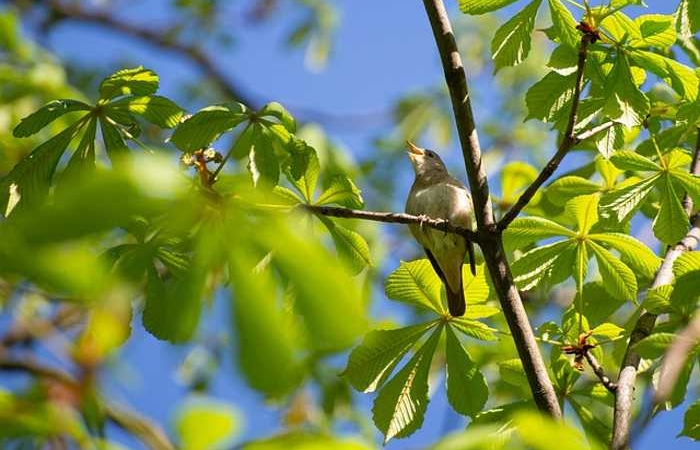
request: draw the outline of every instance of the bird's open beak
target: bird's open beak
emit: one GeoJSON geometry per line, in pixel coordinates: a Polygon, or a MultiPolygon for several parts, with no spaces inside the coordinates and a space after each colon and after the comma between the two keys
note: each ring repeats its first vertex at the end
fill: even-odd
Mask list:
{"type": "Polygon", "coordinates": [[[413,143],[409,141],[406,141],[408,152],[407,152],[410,159],[414,162],[417,157],[421,157],[425,155],[425,150],[417,146],[413,143]]]}

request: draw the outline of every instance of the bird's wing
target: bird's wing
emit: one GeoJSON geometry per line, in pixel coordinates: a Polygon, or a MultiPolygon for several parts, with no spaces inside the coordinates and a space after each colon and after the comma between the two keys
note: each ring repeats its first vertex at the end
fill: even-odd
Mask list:
{"type": "Polygon", "coordinates": [[[445,276],[440,267],[437,261],[431,252],[427,247],[424,247],[424,250],[433,268],[443,283],[443,284],[447,285],[447,282],[445,276]]]}

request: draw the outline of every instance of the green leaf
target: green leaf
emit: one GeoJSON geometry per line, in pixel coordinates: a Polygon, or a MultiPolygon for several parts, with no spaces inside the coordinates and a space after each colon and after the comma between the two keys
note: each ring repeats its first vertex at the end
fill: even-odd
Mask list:
{"type": "Polygon", "coordinates": [[[567,228],[553,221],[541,217],[532,216],[526,217],[516,218],[507,228],[504,233],[504,242],[511,248],[520,248],[529,244],[537,242],[541,240],[557,236],[574,237],[575,233],[567,228]]]}
{"type": "Polygon", "coordinates": [[[320,170],[320,163],[316,151],[304,141],[296,138],[291,140],[290,151],[290,158],[287,164],[285,164],[285,172],[288,179],[292,184],[302,195],[307,202],[311,203],[314,195],[320,170]]]}
{"type": "Polygon", "coordinates": [[[632,348],[642,357],[648,359],[655,359],[661,357],[676,338],[676,335],[672,333],[658,332],[660,333],[654,333],[644,338],[635,344],[632,348]]]}
{"type": "Polygon", "coordinates": [[[170,140],[176,147],[185,152],[191,152],[208,146],[220,137],[222,133],[226,132],[248,119],[248,110],[243,104],[235,102],[211,106],[202,109],[177,126],[170,140]]]}
{"type": "Polygon", "coordinates": [[[165,282],[159,276],[155,268],[151,267],[148,274],[146,290],[146,301],[142,316],[143,325],[154,337],[174,343],[188,342],[192,337],[196,329],[201,311],[206,279],[201,266],[197,265],[186,272],[183,277],[165,282]]]}
{"type": "Polygon", "coordinates": [[[549,0],[549,7],[554,29],[561,43],[566,45],[574,49],[578,48],[580,40],[580,34],[576,27],[577,27],[577,22],[567,8],[562,4],[560,0],[549,0]]]}
{"type": "Polygon", "coordinates": [[[553,51],[547,64],[547,67],[551,69],[558,74],[562,76],[566,76],[574,74],[577,70],[578,56],[577,57],[578,52],[567,45],[558,45],[553,51]]]}
{"type": "Polygon", "coordinates": [[[125,156],[129,154],[129,149],[123,139],[120,131],[113,125],[101,119],[100,121],[101,130],[106,152],[112,164],[119,164],[125,156]]]}
{"type": "Polygon", "coordinates": [[[528,113],[526,120],[533,119],[537,119],[546,122],[550,122],[554,120],[562,109],[569,104],[573,96],[575,80],[575,74],[563,76],[552,70],[539,81],[529,88],[526,94],[526,102],[528,113]]]}
{"type": "Polygon", "coordinates": [[[567,400],[576,414],[585,432],[596,438],[600,442],[606,442],[610,440],[611,432],[610,427],[601,418],[590,409],[569,396],[568,395],[567,400]]]}
{"type": "Polygon", "coordinates": [[[498,362],[499,374],[500,378],[505,382],[514,386],[527,387],[528,383],[522,363],[520,359],[516,358],[498,362]]]}
{"type": "Polygon", "coordinates": [[[612,70],[605,81],[605,92],[610,94],[604,107],[604,113],[612,120],[629,128],[642,124],[650,110],[649,99],[640,91],[635,83],[627,58],[623,53],[618,53],[618,57],[612,70]]]}
{"type": "Polygon", "coordinates": [[[636,17],[634,21],[639,28],[642,38],[640,46],[651,46],[666,50],[676,42],[676,32],[673,21],[673,16],[669,15],[653,14],[647,14],[636,17]]]}
{"type": "Polygon", "coordinates": [[[684,170],[672,170],[671,173],[675,181],[678,181],[686,191],[688,195],[692,198],[695,204],[700,204],[700,176],[695,175],[691,174],[684,170]]]}
{"type": "Polygon", "coordinates": [[[494,62],[494,73],[503,67],[514,66],[520,63],[528,56],[531,46],[532,31],[533,31],[535,19],[541,0],[535,0],[505,23],[497,30],[491,43],[491,51],[494,62]]]}
{"type": "Polygon", "coordinates": [[[422,425],[428,401],[428,378],[433,357],[443,329],[441,324],[432,334],[406,365],[390,380],[384,386],[376,397],[372,411],[375,425],[385,436],[384,443],[393,438],[399,438],[408,436],[417,430],[422,425]]]}
{"type": "Polygon", "coordinates": [[[249,156],[249,161],[247,167],[251,175],[254,186],[259,187],[270,188],[276,185],[279,181],[280,169],[280,162],[275,152],[268,134],[264,131],[258,136],[258,140],[252,144],[249,156]]]}
{"type": "Polygon", "coordinates": [[[473,312],[467,311],[465,317],[475,318],[488,317],[492,314],[484,315],[477,317],[476,314],[483,314],[487,311],[497,310],[493,314],[499,312],[496,308],[484,305],[477,305],[486,301],[490,295],[490,286],[486,276],[485,264],[476,265],[476,275],[472,275],[471,270],[465,265],[462,266],[462,271],[463,287],[468,304],[473,306],[473,312]]]}
{"type": "Polygon", "coordinates": [[[653,278],[661,263],[661,259],[655,254],[645,245],[631,236],[620,233],[614,233],[602,233],[590,234],[588,238],[598,242],[602,242],[619,251],[624,261],[641,276],[648,279],[653,278]]]}
{"type": "Polygon", "coordinates": [[[614,217],[620,222],[627,221],[631,216],[640,206],[643,200],[645,200],[660,179],[660,175],[655,175],[639,182],[628,186],[612,190],[604,194],[600,200],[600,213],[603,218],[614,217]]]}
{"type": "Polygon", "coordinates": [[[395,300],[404,302],[442,314],[446,310],[441,300],[440,293],[442,288],[442,284],[427,258],[413,261],[407,262],[401,262],[399,267],[387,277],[385,287],[385,292],[388,298],[395,300]]]}
{"type": "Polygon", "coordinates": [[[372,261],[368,244],[360,234],[339,225],[333,220],[319,216],[319,217],[330,233],[336,246],[337,252],[344,260],[348,262],[352,274],[357,274],[367,267],[372,265],[372,261]]]}
{"type": "Polygon", "coordinates": [[[11,193],[14,192],[16,196],[15,200],[20,201],[19,205],[33,204],[40,201],[47,195],[57,164],[70,142],[84,124],[78,121],[52,138],[36,147],[32,152],[18,163],[0,182],[0,212],[6,216],[13,208],[7,208],[11,193]]]}
{"type": "Polygon", "coordinates": [[[212,398],[195,395],[185,400],[177,412],[175,423],[175,430],[180,442],[181,448],[189,450],[210,450],[230,446],[240,430],[240,421],[238,411],[230,405],[212,398]]]}
{"type": "Polygon", "coordinates": [[[528,290],[540,284],[555,284],[563,281],[566,277],[561,274],[571,275],[571,265],[567,263],[560,267],[559,259],[568,260],[573,257],[576,248],[575,244],[568,241],[562,241],[535,248],[527,252],[512,264],[512,269],[516,285],[523,290],[528,290]]]}
{"type": "MultiPolygon", "coordinates": [[[[297,226],[294,221],[290,224],[283,222],[277,223],[273,222],[254,230],[255,237],[261,247],[266,249],[275,248],[275,253],[272,262],[281,276],[289,281],[294,288],[294,308],[303,320],[309,335],[309,343],[315,351],[336,351],[344,349],[353,344],[358,337],[365,333],[367,324],[366,302],[357,279],[351,277],[344,266],[317,240],[297,226]]],[[[294,216],[285,219],[295,221],[294,216]]]]}
{"type": "Polygon", "coordinates": [[[502,200],[504,203],[513,204],[519,196],[538,176],[538,171],[531,165],[521,161],[513,161],[506,164],[501,170],[501,182],[502,200]]]}
{"type": "MultiPolygon", "coordinates": [[[[110,109],[120,110],[139,115],[149,122],[161,128],[173,128],[179,124],[184,112],[180,107],[171,100],[164,97],[153,95],[154,96],[131,97],[127,97],[114,102],[109,105],[110,109]]],[[[109,116],[109,109],[106,114],[109,116]]]]}
{"type": "MultiPolygon", "coordinates": [[[[232,258],[233,288],[233,329],[237,345],[237,366],[251,387],[271,397],[280,397],[296,388],[303,378],[303,363],[297,359],[299,341],[286,314],[277,303],[278,295],[273,281],[267,272],[253,273],[251,264],[247,264],[239,257],[232,258]]],[[[236,255],[244,253],[239,251],[236,255]]]]}
{"type": "Polygon", "coordinates": [[[696,400],[692,405],[690,405],[684,416],[684,425],[683,429],[678,436],[686,436],[697,441],[700,440],[700,400],[696,400]]]}
{"type": "Polygon", "coordinates": [[[64,183],[67,179],[78,176],[83,176],[87,173],[89,173],[95,169],[95,145],[97,118],[91,117],[88,121],[80,141],[73,154],[61,175],[59,186],[64,183]]]}
{"type": "Polygon", "coordinates": [[[497,10],[517,1],[518,0],[459,0],[459,8],[463,13],[473,15],[478,15],[497,10]]]}
{"type": "Polygon", "coordinates": [[[455,411],[461,414],[473,417],[482,410],[488,398],[488,387],[484,378],[477,365],[473,362],[455,334],[451,326],[446,326],[446,354],[447,398],[455,411]]]}
{"type": "Polygon", "coordinates": [[[516,415],[514,421],[517,428],[517,432],[524,444],[524,448],[543,450],[553,450],[559,448],[560,443],[565,443],[567,450],[589,450],[592,448],[601,448],[601,445],[595,442],[592,436],[585,437],[582,432],[571,425],[563,421],[556,421],[537,412],[531,411],[524,411],[516,415]]]}
{"type": "Polygon", "coordinates": [[[602,323],[591,330],[592,335],[606,338],[611,339],[616,338],[622,336],[626,333],[625,329],[615,324],[611,323],[602,323]]]}
{"type": "Polygon", "coordinates": [[[662,195],[660,209],[654,221],[653,226],[654,235],[663,242],[670,245],[677,243],[684,237],[688,230],[689,226],[689,219],[681,203],[681,200],[676,192],[670,177],[666,176],[661,178],[661,189],[662,195]]]}
{"type": "Polygon", "coordinates": [[[669,300],[674,286],[670,284],[665,285],[662,285],[655,288],[650,288],[642,305],[647,311],[657,315],[665,313],[669,313],[673,311],[673,307],[669,300]]]}
{"type": "Polygon", "coordinates": [[[344,175],[336,175],[331,180],[329,185],[324,192],[321,193],[315,203],[316,205],[331,204],[338,204],[350,208],[363,208],[363,201],[360,189],[353,183],[351,179],[344,175]]]}
{"type": "Polygon", "coordinates": [[[576,220],[578,230],[580,233],[587,234],[590,230],[598,221],[598,212],[599,196],[596,194],[591,194],[587,195],[580,195],[567,202],[566,207],[567,212],[576,220]]]}
{"type": "Polygon", "coordinates": [[[100,94],[100,99],[107,100],[120,96],[125,95],[144,96],[154,94],[158,88],[159,82],[158,76],[152,71],[141,66],[131,69],[123,69],[116,72],[103,80],[99,88],[100,94]]]}
{"type": "Polygon", "coordinates": [[[624,300],[617,300],[608,295],[606,288],[604,286],[604,279],[584,284],[582,289],[583,307],[582,311],[584,316],[589,320],[590,325],[594,325],[603,323],[611,317],[625,302],[624,300]]]}
{"type": "Polygon", "coordinates": [[[23,119],[13,130],[13,136],[18,138],[30,136],[38,132],[47,125],[65,114],[76,111],[85,111],[90,110],[90,106],[80,101],[66,99],[52,101],[42,107],[38,110],[23,119]]]}
{"type": "Polygon", "coordinates": [[[700,252],[694,251],[683,253],[674,263],[673,271],[676,279],[674,285],[673,291],[669,296],[670,305],[678,312],[685,315],[693,314],[697,307],[697,303],[700,296],[700,252]]]}
{"type": "Polygon", "coordinates": [[[635,300],[637,291],[637,282],[631,269],[604,248],[594,242],[589,242],[587,247],[590,247],[597,259],[599,271],[604,282],[604,286],[610,295],[618,299],[635,300]]]}
{"type": "Polygon", "coordinates": [[[382,385],[402,358],[418,341],[425,333],[438,323],[434,321],[393,330],[373,330],[366,334],[361,344],[353,349],[349,356],[347,365],[342,375],[346,377],[352,386],[359,391],[367,393],[372,392],[382,385]]]}
{"type": "Polygon", "coordinates": [[[308,431],[298,430],[290,431],[271,437],[246,443],[240,447],[243,450],[322,450],[326,449],[341,450],[369,450],[372,448],[355,438],[342,438],[335,436],[331,436],[324,434],[316,434],[308,431]]]}
{"type": "MultiPolygon", "coordinates": [[[[483,323],[476,320],[466,319],[463,317],[455,318],[451,323],[455,326],[457,330],[468,336],[479,340],[488,341],[494,341],[499,339],[494,329],[483,323]]],[[[468,314],[470,307],[466,309],[468,314]]]]}
{"type": "Polygon", "coordinates": [[[257,113],[256,116],[263,117],[270,116],[276,118],[279,122],[288,132],[293,133],[296,131],[296,122],[290,113],[278,102],[270,102],[262,107],[257,113]]]}
{"type": "Polygon", "coordinates": [[[546,189],[546,194],[549,201],[559,206],[564,206],[566,202],[579,195],[592,194],[601,191],[601,186],[598,184],[585,178],[571,175],[560,178],[549,185],[546,189]]]}
{"type": "Polygon", "coordinates": [[[622,148],[625,144],[624,127],[618,123],[599,133],[592,137],[595,144],[596,148],[604,158],[609,158],[622,148]]]}
{"type": "Polygon", "coordinates": [[[608,33],[616,43],[621,44],[635,43],[641,41],[642,37],[638,25],[628,16],[618,11],[612,14],[609,14],[599,23],[608,33]]]}
{"type": "Polygon", "coordinates": [[[663,170],[661,166],[652,160],[633,151],[621,150],[611,156],[610,161],[618,168],[622,170],[639,171],[646,171],[657,172],[663,170]]]}
{"type": "Polygon", "coordinates": [[[698,75],[693,69],[677,61],[652,52],[636,49],[629,52],[630,57],[633,63],[642,68],[650,71],[660,78],[682,97],[690,101],[697,99],[700,82],[698,75]]]}
{"type": "Polygon", "coordinates": [[[676,11],[676,27],[679,33],[681,39],[686,40],[692,38],[692,35],[700,31],[700,5],[697,1],[689,0],[681,0],[676,11]]]}

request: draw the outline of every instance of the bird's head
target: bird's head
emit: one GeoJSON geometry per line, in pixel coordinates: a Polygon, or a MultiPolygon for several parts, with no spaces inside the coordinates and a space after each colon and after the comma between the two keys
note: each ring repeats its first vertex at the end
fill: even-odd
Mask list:
{"type": "Polygon", "coordinates": [[[439,156],[432,150],[420,148],[411,142],[407,140],[408,156],[414,169],[417,178],[437,178],[447,174],[447,170],[445,165],[439,156]]]}

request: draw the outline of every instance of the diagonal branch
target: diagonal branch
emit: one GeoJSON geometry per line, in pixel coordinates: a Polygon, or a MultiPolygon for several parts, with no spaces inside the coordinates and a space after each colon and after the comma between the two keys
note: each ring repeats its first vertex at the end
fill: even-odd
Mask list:
{"type": "MultiPolygon", "coordinates": [[[[79,2],[66,2],[59,0],[49,0],[47,6],[53,15],[52,19],[58,21],[77,21],[100,26],[147,43],[180,56],[194,65],[227,97],[241,102],[256,110],[263,103],[243,91],[237,83],[216,64],[216,59],[211,57],[199,47],[191,44],[187,44],[170,35],[168,30],[159,30],[148,27],[139,26],[118,19],[106,12],[89,10],[81,7],[79,2]]],[[[365,112],[336,114],[311,108],[286,105],[297,115],[308,121],[320,122],[328,126],[342,126],[345,130],[350,126],[364,127],[387,121],[391,116],[391,111],[383,109],[365,112]]]]}
{"type": "MultiPolygon", "coordinates": [[[[635,344],[652,333],[658,315],[643,310],[631,333],[618,378],[614,413],[613,434],[610,449],[615,450],[622,450],[628,447],[630,436],[632,410],[634,394],[634,386],[641,357],[633,348],[635,344]]],[[[668,250],[652,284],[652,289],[672,283],[673,279],[673,265],[677,258],[686,251],[691,251],[698,247],[700,240],[700,214],[696,214],[691,221],[691,228],[684,238],[677,244],[668,250]]],[[[700,136],[700,128],[698,134],[693,162],[691,166],[691,174],[700,175],[700,136]]]]}
{"type": "MultiPolygon", "coordinates": [[[[503,216],[497,224],[499,230],[505,230],[531,200],[544,183],[550,178],[559,166],[561,162],[571,149],[582,140],[573,133],[576,125],[583,84],[584,71],[588,53],[588,46],[597,38],[591,33],[584,33],[581,38],[578,55],[577,67],[571,108],[565,132],[555,153],[534,181],[523,193],[516,202],[503,216]]],[[[591,135],[610,127],[613,123],[603,124],[604,128],[596,130],[591,135]]]]}
{"type": "Polygon", "coordinates": [[[590,366],[594,373],[598,378],[602,385],[610,392],[614,394],[618,386],[606,375],[604,370],[593,354],[589,351],[585,351],[583,355],[590,366]]]}
{"type": "MultiPolygon", "coordinates": [[[[114,423],[142,441],[149,448],[155,450],[176,450],[174,446],[160,426],[154,423],[149,419],[140,415],[136,412],[108,402],[105,406],[105,414],[114,423]]],[[[23,372],[36,377],[48,379],[79,391],[80,387],[79,382],[69,373],[42,364],[27,356],[19,358],[8,357],[5,352],[0,352],[0,371],[17,372],[23,372]]]]}
{"type": "Polygon", "coordinates": [[[490,197],[485,165],[482,160],[481,151],[474,120],[465,73],[450,22],[442,0],[423,0],[440,56],[451,100],[457,128],[474,204],[478,233],[482,239],[479,243],[492,280],[530,386],[534,401],[539,409],[554,417],[561,417],[561,410],[555,390],[550,379],[526,312],[514,281],[506,256],[500,231],[496,230],[490,197]]]}

